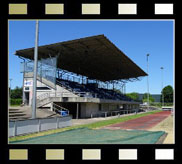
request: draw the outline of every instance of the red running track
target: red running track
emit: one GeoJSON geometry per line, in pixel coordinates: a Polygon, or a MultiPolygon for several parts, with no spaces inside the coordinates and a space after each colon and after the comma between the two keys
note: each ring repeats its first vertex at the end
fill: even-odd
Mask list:
{"type": "Polygon", "coordinates": [[[166,118],[171,114],[171,111],[162,111],[160,112],[146,116],[145,116],[138,118],[126,121],[126,122],[119,123],[115,124],[105,127],[105,128],[110,129],[132,129],[141,130],[145,130],[149,129],[153,127],[162,121],[166,118]]]}

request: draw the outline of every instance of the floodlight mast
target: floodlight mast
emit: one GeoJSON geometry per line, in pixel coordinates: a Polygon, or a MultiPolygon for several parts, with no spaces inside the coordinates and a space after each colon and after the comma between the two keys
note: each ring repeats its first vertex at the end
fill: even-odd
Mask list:
{"type": "Polygon", "coordinates": [[[149,78],[148,69],[149,65],[148,64],[148,60],[149,54],[147,54],[147,75],[148,73],[147,78],[147,93],[148,91],[147,96],[147,102],[148,100],[147,106],[147,110],[149,110],[149,78]]]}
{"type": "Polygon", "coordinates": [[[163,69],[165,68],[161,67],[160,70],[161,68],[161,75],[162,79],[161,77],[161,82],[162,92],[161,90],[162,94],[161,92],[162,96],[162,106],[164,106],[164,100],[163,87],[163,69]]]}
{"type": "Polygon", "coordinates": [[[33,81],[33,95],[32,110],[32,119],[35,119],[36,117],[36,104],[37,106],[36,101],[36,96],[37,80],[37,68],[38,52],[38,47],[39,31],[39,23],[37,19],[36,21],[36,29],[35,42],[34,57],[34,66],[33,81]]]}

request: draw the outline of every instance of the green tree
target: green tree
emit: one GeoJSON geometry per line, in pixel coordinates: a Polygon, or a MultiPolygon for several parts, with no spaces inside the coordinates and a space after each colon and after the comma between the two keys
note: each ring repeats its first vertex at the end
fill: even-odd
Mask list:
{"type": "Polygon", "coordinates": [[[11,98],[14,99],[18,99],[22,98],[22,86],[21,88],[16,86],[16,88],[12,90],[11,91],[11,98]]]}
{"type": "MultiPolygon", "coordinates": [[[[143,100],[142,98],[143,102],[148,102],[148,94],[146,92],[143,96],[143,100]]],[[[149,103],[154,102],[154,98],[149,94],[149,103]]]]}
{"type": "Polygon", "coordinates": [[[139,101],[139,94],[135,92],[131,92],[133,93],[127,93],[126,96],[127,96],[134,100],[135,101],[139,101]]]}
{"type": "Polygon", "coordinates": [[[167,86],[162,89],[161,96],[161,103],[162,101],[162,94],[164,97],[164,102],[168,103],[172,103],[173,101],[173,90],[172,86],[169,85],[167,86]]]}

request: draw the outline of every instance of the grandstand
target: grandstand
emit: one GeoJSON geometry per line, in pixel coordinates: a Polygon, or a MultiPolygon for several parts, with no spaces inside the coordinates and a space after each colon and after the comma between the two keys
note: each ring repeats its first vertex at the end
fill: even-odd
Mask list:
{"type": "MultiPolygon", "coordinates": [[[[85,118],[102,115],[103,113],[112,114],[112,112],[119,112],[123,110],[138,110],[139,106],[139,103],[134,101],[125,95],[124,88],[126,82],[131,81],[139,80],[140,77],[148,75],[112,43],[108,38],[103,35],[96,35],[98,36],[93,36],[74,40],[61,42],[49,45],[39,46],[38,51],[38,64],[37,87],[37,108],[47,108],[52,111],[56,111],[60,109],[65,109],[75,118],[85,118]],[[122,92],[117,92],[114,88],[119,86],[122,88],[122,92]]],[[[23,80],[23,105],[32,106],[33,80],[33,66],[34,48],[25,49],[16,51],[15,55],[19,56],[23,61],[21,65],[22,66],[23,80]]]]}

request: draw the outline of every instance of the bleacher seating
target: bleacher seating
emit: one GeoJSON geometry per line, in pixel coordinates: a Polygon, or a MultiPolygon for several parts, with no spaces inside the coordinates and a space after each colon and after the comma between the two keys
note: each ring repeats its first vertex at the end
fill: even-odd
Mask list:
{"type": "Polygon", "coordinates": [[[76,82],[60,79],[57,78],[56,81],[57,84],[75,93],[75,94],[84,93],[86,94],[81,94],[82,96],[87,97],[97,98],[106,99],[118,100],[129,101],[133,101],[132,99],[128,97],[123,94],[116,92],[117,91],[101,88],[99,88],[93,85],[89,85],[83,84],[83,85],[76,82]]]}

